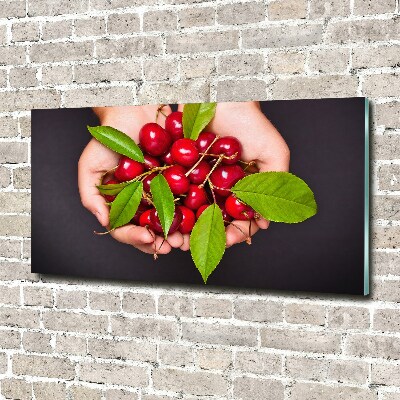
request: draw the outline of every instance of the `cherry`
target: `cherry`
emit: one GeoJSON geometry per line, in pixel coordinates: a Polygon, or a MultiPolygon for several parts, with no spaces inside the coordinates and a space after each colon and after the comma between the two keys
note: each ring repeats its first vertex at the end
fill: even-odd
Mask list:
{"type": "Polygon", "coordinates": [[[150,155],[145,153],[144,155],[144,159],[145,169],[147,170],[151,170],[153,169],[161,166],[161,163],[159,159],[150,155]]]}
{"type": "Polygon", "coordinates": [[[187,234],[191,232],[194,226],[196,219],[194,212],[190,209],[184,206],[180,205],[178,207],[180,210],[182,214],[182,221],[179,227],[179,232],[183,234],[187,234]]]}
{"type": "Polygon", "coordinates": [[[140,202],[138,207],[138,211],[141,213],[147,210],[152,207],[151,203],[150,203],[144,198],[142,198],[140,202]]]}
{"type": "Polygon", "coordinates": [[[172,158],[171,151],[167,151],[164,155],[161,156],[161,160],[167,165],[173,165],[174,163],[173,159],[172,158]]]}
{"type": "MultiPolygon", "coordinates": [[[[104,197],[108,203],[110,203],[114,201],[116,197],[116,195],[104,195],[104,197]]],[[[116,184],[120,183],[120,182],[114,179],[112,179],[102,184],[108,185],[112,184],[116,184]]]]}
{"type": "Polygon", "coordinates": [[[198,208],[204,204],[208,203],[206,192],[204,188],[200,188],[196,185],[192,184],[189,186],[189,190],[186,197],[184,201],[184,205],[189,208],[193,210],[197,210],[198,208]]]}
{"type": "Polygon", "coordinates": [[[196,163],[199,158],[199,153],[194,140],[186,138],[182,138],[184,139],[180,139],[173,143],[171,150],[172,159],[177,163],[183,166],[187,167],[191,167],[196,163]]]}
{"type": "MultiPolygon", "coordinates": [[[[152,210],[151,208],[150,219],[150,226],[154,231],[158,233],[162,233],[163,232],[161,224],[159,219],[158,214],[155,208],[153,208],[152,210]]],[[[183,216],[181,210],[177,207],[176,206],[173,221],[169,230],[168,234],[170,234],[176,231],[179,227],[182,221],[183,216]]]]}
{"type": "Polygon", "coordinates": [[[245,176],[243,169],[237,164],[235,165],[222,165],[217,167],[213,172],[210,177],[211,184],[215,186],[213,190],[220,195],[225,197],[229,195],[230,191],[229,189],[233,187],[233,185],[245,176]]]}
{"type": "Polygon", "coordinates": [[[204,153],[215,139],[216,137],[217,136],[213,133],[209,132],[201,132],[196,142],[197,147],[199,151],[199,152],[204,153]]]}
{"type": "Polygon", "coordinates": [[[182,121],[183,113],[178,111],[176,111],[167,116],[165,122],[165,128],[166,130],[170,135],[173,141],[183,138],[183,128],[182,121]]]}
{"type": "Polygon", "coordinates": [[[232,217],[237,220],[249,220],[253,218],[254,218],[254,210],[250,207],[247,205],[243,203],[233,195],[230,195],[226,200],[225,205],[227,213],[232,217]]]}
{"type": "Polygon", "coordinates": [[[148,209],[141,214],[139,218],[139,225],[143,227],[152,225],[151,224],[150,217],[152,209],[148,209]]]}
{"type": "Polygon", "coordinates": [[[188,177],[193,184],[202,184],[211,170],[211,166],[206,161],[202,160],[190,173],[188,177]]]}
{"type": "Polygon", "coordinates": [[[189,189],[190,182],[188,177],[186,177],[185,172],[185,168],[180,165],[173,165],[164,171],[163,174],[168,183],[169,186],[173,194],[177,195],[181,195],[187,192],[189,189]]]}
{"type": "Polygon", "coordinates": [[[221,163],[228,165],[234,164],[240,159],[241,153],[241,145],[239,141],[235,137],[231,136],[227,136],[219,139],[212,145],[211,150],[211,154],[218,154],[218,155],[222,154],[230,158],[223,158],[221,163]]]}
{"type": "Polygon", "coordinates": [[[209,207],[209,204],[205,204],[205,205],[200,206],[197,211],[196,214],[196,218],[198,219],[202,213],[203,213],[205,209],[209,207]]]}
{"type": "Polygon", "coordinates": [[[144,164],[140,163],[129,158],[124,156],[122,156],[120,160],[117,168],[114,174],[117,179],[121,182],[128,181],[133,179],[143,173],[144,169],[144,164]]]}
{"type": "Polygon", "coordinates": [[[143,180],[143,187],[144,191],[149,193],[150,191],[150,183],[154,177],[155,178],[157,175],[158,174],[154,172],[146,176],[143,180]]]}
{"type": "Polygon", "coordinates": [[[139,133],[139,140],[142,147],[144,151],[153,156],[159,156],[165,153],[169,149],[171,142],[171,138],[169,134],[166,130],[156,123],[146,123],[141,129],[139,133]]]}
{"type": "Polygon", "coordinates": [[[227,213],[225,206],[220,207],[222,213],[223,219],[225,224],[230,223],[228,222],[232,221],[232,217],[227,213]]]}
{"type": "Polygon", "coordinates": [[[131,221],[134,225],[139,225],[140,218],[142,214],[142,212],[138,210],[133,217],[131,221]]]}

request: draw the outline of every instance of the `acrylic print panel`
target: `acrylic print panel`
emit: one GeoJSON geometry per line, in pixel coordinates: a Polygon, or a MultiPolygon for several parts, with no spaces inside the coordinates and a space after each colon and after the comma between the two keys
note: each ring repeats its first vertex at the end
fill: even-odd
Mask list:
{"type": "MultiPolygon", "coordinates": [[[[32,272],[38,273],[101,279],[112,279],[153,284],[198,285],[199,289],[211,286],[356,294],[368,294],[368,101],[363,98],[350,98],[259,102],[262,112],[280,133],[290,149],[290,171],[305,181],[313,191],[318,208],[317,214],[301,223],[289,224],[272,222],[267,230],[260,230],[253,236],[251,245],[241,243],[228,248],[216,269],[209,277],[206,286],[188,251],[173,249],[168,255],[160,255],[157,260],[129,245],[120,243],[109,235],[99,236],[92,232],[104,230],[93,215],[82,206],[78,188],[78,160],[91,138],[86,126],[96,126],[100,123],[92,110],[87,108],[77,109],[32,110],[32,272]]],[[[258,147],[261,154],[269,154],[250,117],[242,136],[247,146],[258,147]]],[[[224,123],[228,125],[232,122],[228,114],[224,123]]],[[[153,113],[146,118],[154,121],[153,113]]]]}

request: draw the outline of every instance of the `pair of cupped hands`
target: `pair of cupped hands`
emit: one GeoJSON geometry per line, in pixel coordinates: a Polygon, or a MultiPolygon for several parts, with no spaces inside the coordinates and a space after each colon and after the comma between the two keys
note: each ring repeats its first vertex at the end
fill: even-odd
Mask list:
{"type": "MultiPolygon", "coordinates": [[[[242,143],[242,161],[255,161],[260,172],[271,171],[288,171],[290,158],[290,153],[288,147],[280,134],[262,112],[258,102],[247,102],[243,103],[218,103],[215,116],[205,130],[213,132],[220,136],[234,136],[242,143]]],[[[78,164],[78,183],[82,204],[95,215],[102,226],[107,227],[109,223],[109,209],[104,198],[96,188],[105,172],[109,171],[117,165],[119,160],[119,155],[99,143],[96,139],[92,139],[83,151],[78,164]]],[[[155,121],[158,105],[103,107],[93,109],[99,119],[101,125],[113,127],[127,134],[137,143],[139,142],[139,131],[144,124],[155,121]]],[[[178,231],[169,235],[167,240],[159,236],[153,237],[146,228],[130,224],[112,231],[111,234],[117,241],[131,245],[146,253],[154,253],[154,247],[159,248],[158,254],[168,254],[172,248],[179,248],[184,251],[189,250],[190,234],[182,234],[178,231]]],[[[246,239],[242,232],[248,232],[249,221],[233,221],[234,225],[227,225],[226,230],[226,245],[229,247],[246,239]]],[[[267,229],[270,222],[261,218],[251,225],[251,235],[255,234],[259,229],[267,229]]],[[[157,123],[164,127],[165,117],[159,113],[157,123]]],[[[169,115],[172,111],[169,106],[165,106],[162,110],[165,115],[169,115]]],[[[179,110],[183,111],[183,105],[179,105],[179,110]]]]}

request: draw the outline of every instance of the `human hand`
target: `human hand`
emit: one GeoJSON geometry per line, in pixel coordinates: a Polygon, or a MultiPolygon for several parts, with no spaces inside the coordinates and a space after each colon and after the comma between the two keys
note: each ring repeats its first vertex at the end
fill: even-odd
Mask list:
{"type": "MultiPolygon", "coordinates": [[[[277,130],[261,111],[259,102],[241,102],[231,103],[218,103],[215,116],[205,130],[210,131],[220,136],[234,136],[242,143],[242,154],[241,159],[246,162],[255,161],[260,172],[273,171],[288,171],[290,159],[290,151],[285,141],[277,130]]],[[[249,229],[249,222],[236,220],[227,226],[226,231],[227,238],[226,243],[227,247],[246,240],[249,229]]],[[[267,229],[269,225],[269,221],[261,218],[251,225],[251,236],[260,229],[267,229]]],[[[184,234],[184,248],[186,251],[189,247],[189,238],[184,234]]]]}
{"type": "MultiPolygon", "coordinates": [[[[107,227],[109,223],[109,209],[104,198],[96,187],[105,173],[115,167],[118,163],[120,156],[99,143],[96,139],[92,139],[83,151],[78,164],[78,183],[82,204],[95,215],[102,226],[107,227]]],[[[147,106],[101,107],[93,109],[99,118],[101,125],[111,126],[124,132],[137,142],[140,129],[144,124],[155,121],[158,106],[154,105],[147,106]]],[[[170,252],[172,247],[181,247],[185,242],[179,231],[169,235],[167,241],[145,228],[131,224],[129,224],[111,231],[112,236],[120,242],[131,245],[146,253],[154,253],[156,248],[158,254],[165,254],[170,252]]],[[[172,110],[167,106],[162,109],[164,114],[168,115],[172,110]]],[[[165,119],[159,116],[157,123],[163,126],[165,119]]]]}

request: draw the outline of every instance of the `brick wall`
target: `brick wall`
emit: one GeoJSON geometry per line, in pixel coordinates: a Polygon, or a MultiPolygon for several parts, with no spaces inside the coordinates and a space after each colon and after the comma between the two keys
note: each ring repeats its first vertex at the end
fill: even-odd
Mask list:
{"type": "Polygon", "coordinates": [[[237,2],[229,0],[0,0],[0,369],[0,399],[114,399],[166,400],[170,399],[339,400],[400,400],[400,179],[400,24],[398,0],[290,0],[237,2]],[[369,96],[373,101],[372,168],[372,294],[370,299],[298,294],[215,291],[166,287],[134,286],[126,283],[83,281],[30,274],[30,108],[72,107],[156,102],[337,97],[342,96],[369,96]]]}

